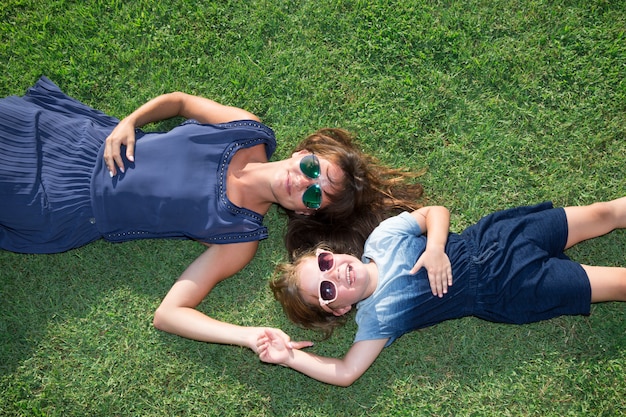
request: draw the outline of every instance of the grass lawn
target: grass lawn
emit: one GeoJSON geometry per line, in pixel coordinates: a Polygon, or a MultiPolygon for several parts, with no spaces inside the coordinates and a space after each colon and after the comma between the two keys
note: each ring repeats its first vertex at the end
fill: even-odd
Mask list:
{"type": "MultiPolygon", "coordinates": [[[[356,133],[363,147],[389,165],[428,170],[421,179],[430,203],[446,205],[452,211],[452,230],[459,231],[491,211],[550,199],[557,205],[579,205],[626,195],[626,2],[606,0],[571,1],[471,0],[460,1],[388,0],[147,1],[3,0],[0,4],[0,95],[21,94],[44,74],[71,96],[120,119],[153,96],[179,89],[250,110],[275,130],[279,143],[275,158],[284,158],[301,138],[322,126],[343,127],[356,133]]],[[[626,305],[615,303],[593,305],[590,317],[565,317],[525,326],[497,325],[470,318],[448,322],[403,337],[386,349],[368,372],[350,388],[329,387],[286,368],[262,364],[249,349],[202,343],[160,332],[151,327],[152,314],[174,281],[203,248],[195,242],[150,240],[120,244],[100,242],[57,255],[21,255],[0,251],[0,415],[5,416],[523,416],[616,416],[626,414],[626,305]]],[[[353,322],[326,341],[287,322],[267,286],[275,264],[285,259],[281,236],[285,219],[273,209],[265,220],[271,232],[254,261],[238,275],[220,284],[198,308],[215,318],[244,325],[280,326],[295,339],[317,340],[312,352],[339,356],[349,348],[355,328],[353,322]]],[[[577,262],[602,265],[626,265],[626,231],[617,231],[567,252],[577,262]]],[[[166,122],[152,127],[164,130],[172,125],[166,122]]]]}

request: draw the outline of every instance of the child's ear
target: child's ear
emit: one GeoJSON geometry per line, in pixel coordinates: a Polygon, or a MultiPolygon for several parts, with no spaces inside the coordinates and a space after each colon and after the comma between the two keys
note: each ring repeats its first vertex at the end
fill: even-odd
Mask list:
{"type": "Polygon", "coordinates": [[[346,314],[351,310],[352,306],[348,306],[346,307],[341,308],[337,309],[334,309],[332,310],[334,315],[337,316],[341,316],[346,314]]]}

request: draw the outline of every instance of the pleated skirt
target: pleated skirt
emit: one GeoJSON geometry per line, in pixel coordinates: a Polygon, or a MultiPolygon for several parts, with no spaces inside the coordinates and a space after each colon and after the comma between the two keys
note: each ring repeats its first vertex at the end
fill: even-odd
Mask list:
{"type": "Polygon", "coordinates": [[[23,97],[12,96],[0,99],[0,248],[11,251],[26,253],[50,253],[61,252],[84,245],[100,238],[92,213],[90,187],[91,176],[101,148],[106,138],[119,121],[68,96],[46,77],[42,77],[23,97]]]}

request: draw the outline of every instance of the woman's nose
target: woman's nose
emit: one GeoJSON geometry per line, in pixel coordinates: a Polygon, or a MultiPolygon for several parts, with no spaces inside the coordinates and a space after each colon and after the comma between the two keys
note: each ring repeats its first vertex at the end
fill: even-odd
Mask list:
{"type": "Polygon", "coordinates": [[[317,179],[313,179],[309,177],[304,174],[301,174],[299,178],[298,185],[298,186],[301,192],[302,191],[309,187],[309,186],[314,184],[319,180],[317,179]]]}

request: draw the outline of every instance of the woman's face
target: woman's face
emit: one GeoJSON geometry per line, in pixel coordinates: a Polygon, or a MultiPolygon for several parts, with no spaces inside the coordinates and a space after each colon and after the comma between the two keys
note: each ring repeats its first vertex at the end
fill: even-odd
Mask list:
{"type": "Polygon", "coordinates": [[[337,165],[322,157],[316,156],[307,151],[300,151],[293,154],[291,158],[285,160],[285,169],[277,172],[272,189],[278,203],[285,208],[301,214],[312,214],[318,209],[325,208],[330,203],[329,195],[334,195],[342,190],[337,185],[342,183],[345,174],[337,165]]]}

